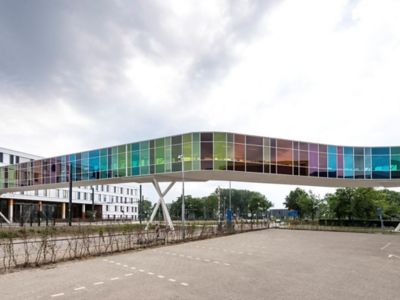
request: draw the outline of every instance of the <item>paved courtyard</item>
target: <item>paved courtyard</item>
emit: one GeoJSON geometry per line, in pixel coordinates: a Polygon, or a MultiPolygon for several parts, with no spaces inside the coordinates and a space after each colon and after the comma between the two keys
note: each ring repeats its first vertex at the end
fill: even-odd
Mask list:
{"type": "Polygon", "coordinates": [[[38,269],[32,269],[0,275],[0,299],[209,299],[400,299],[400,235],[365,234],[284,230],[272,229],[158,248],[99,257],[80,261],[63,263],[38,269]]]}

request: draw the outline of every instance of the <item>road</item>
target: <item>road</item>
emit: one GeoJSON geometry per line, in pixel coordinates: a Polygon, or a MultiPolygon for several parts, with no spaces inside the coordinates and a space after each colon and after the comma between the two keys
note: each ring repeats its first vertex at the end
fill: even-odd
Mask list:
{"type": "Polygon", "coordinates": [[[296,231],[274,229],[246,233],[177,245],[129,252],[58,264],[38,269],[31,269],[0,275],[0,299],[6,299],[182,299],[379,299],[400,299],[400,235],[365,234],[330,232],[296,231]]]}

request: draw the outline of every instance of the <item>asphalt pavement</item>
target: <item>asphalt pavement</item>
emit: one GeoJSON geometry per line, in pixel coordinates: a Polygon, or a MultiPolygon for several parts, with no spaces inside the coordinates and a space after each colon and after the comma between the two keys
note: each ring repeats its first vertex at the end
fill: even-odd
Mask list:
{"type": "Polygon", "coordinates": [[[365,234],[332,232],[298,231],[270,229],[175,245],[111,255],[51,265],[36,269],[29,269],[0,275],[0,299],[180,299],[400,299],[400,235],[365,234]]]}

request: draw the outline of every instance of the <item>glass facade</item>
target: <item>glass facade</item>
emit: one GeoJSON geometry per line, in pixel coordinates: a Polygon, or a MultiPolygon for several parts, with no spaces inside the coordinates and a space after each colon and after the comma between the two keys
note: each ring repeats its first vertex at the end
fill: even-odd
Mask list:
{"type": "Polygon", "coordinates": [[[255,136],[221,132],[196,132],[134,143],[39,160],[0,167],[0,188],[10,188],[59,183],[67,183],[70,171],[74,182],[81,182],[83,186],[85,181],[123,177],[150,176],[154,174],[162,174],[182,171],[182,163],[180,157],[183,156],[183,165],[184,171],[199,171],[203,170],[226,171],[231,171],[326,178],[363,179],[400,179],[400,147],[349,147],[311,143],[255,136]]]}

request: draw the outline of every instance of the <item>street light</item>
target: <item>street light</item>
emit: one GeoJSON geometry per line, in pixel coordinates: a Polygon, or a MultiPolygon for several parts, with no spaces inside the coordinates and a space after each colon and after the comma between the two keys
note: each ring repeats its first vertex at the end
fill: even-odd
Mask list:
{"type": "Polygon", "coordinates": [[[178,156],[178,158],[181,162],[182,180],[182,229],[183,227],[182,234],[182,239],[186,238],[185,237],[185,205],[184,198],[185,194],[184,185],[184,158],[183,154],[182,154],[178,156]]]}

